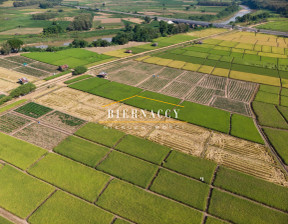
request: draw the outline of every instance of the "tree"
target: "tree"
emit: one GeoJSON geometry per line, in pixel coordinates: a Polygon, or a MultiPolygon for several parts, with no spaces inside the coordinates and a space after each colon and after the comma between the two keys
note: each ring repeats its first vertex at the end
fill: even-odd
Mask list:
{"type": "Polygon", "coordinates": [[[77,67],[76,67],[72,73],[73,75],[77,75],[85,73],[87,70],[87,68],[83,66],[79,66],[77,67]]]}
{"type": "Polygon", "coordinates": [[[76,39],[74,39],[72,43],[70,45],[71,47],[78,48],[84,48],[88,46],[88,42],[84,40],[76,39]]]}
{"type": "Polygon", "coordinates": [[[6,42],[7,43],[3,43],[1,47],[0,52],[1,54],[6,55],[10,54],[11,50],[11,49],[10,45],[6,42]]]}
{"type": "Polygon", "coordinates": [[[160,21],[159,26],[159,30],[162,36],[166,35],[167,33],[168,28],[168,24],[164,21],[160,21]]]}
{"type": "Polygon", "coordinates": [[[10,39],[12,40],[8,40],[7,42],[10,46],[11,48],[11,52],[15,52],[17,53],[20,49],[23,44],[24,44],[22,40],[18,39],[10,39]]]}
{"type": "Polygon", "coordinates": [[[88,13],[84,13],[77,16],[74,19],[67,28],[67,30],[71,31],[76,30],[80,31],[85,30],[90,30],[91,27],[92,29],[93,22],[93,18],[92,14],[88,13]]]}
{"type": "Polygon", "coordinates": [[[151,18],[147,16],[144,18],[145,23],[149,24],[151,22],[151,18]]]}

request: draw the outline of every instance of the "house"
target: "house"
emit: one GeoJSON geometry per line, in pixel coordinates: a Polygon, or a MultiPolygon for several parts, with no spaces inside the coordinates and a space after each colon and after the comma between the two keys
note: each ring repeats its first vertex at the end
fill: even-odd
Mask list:
{"type": "Polygon", "coordinates": [[[69,67],[68,65],[60,65],[58,69],[58,70],[62,71],[66,71],[69,67]]]}
{"type": "Polygon", "coordinates": [[[22,78],[20,78],[19,81],[20,84],[25,84],[29,83],[28,79],[24,77],[22,78]]]}
{"type": "Polygon", "coordinates": [[[97,76],[97,77],[107,79],[108,78],[108,74],[105,72],[104,71],[100,72],[97,76]]]}

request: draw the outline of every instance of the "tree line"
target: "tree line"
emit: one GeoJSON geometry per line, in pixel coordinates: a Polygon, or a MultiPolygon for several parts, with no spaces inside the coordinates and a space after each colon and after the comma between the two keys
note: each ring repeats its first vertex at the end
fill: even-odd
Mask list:
{"type": "Polygon", "coordinates": [[[197,5],[204,6],[229,6],[233,3],[229,2],[223,2],[211,1],[201,0],[199,1],[198,1],[197,5]]]}
{"type": "Polygon", "coordinates": [[[53,8],[54,6],[58,5],[63,1],[61,0],[17,0],[13,2],[13,6],[16,7],[23,7],[33,5],[38,5],[39,3],[39,7],[43,9],[49,8],[53,8]]]}
{"type": "Polygon", "coordinates": [[[267,12],[263,12],[265,13],[256,14],[258,15],[253,15],[250,13],[245,15],[241,17],[236,17],[236,22],[247,22],[245,23],[253,21],[254,22],[264,20],[270,17],[270,14],[267,12]]]}

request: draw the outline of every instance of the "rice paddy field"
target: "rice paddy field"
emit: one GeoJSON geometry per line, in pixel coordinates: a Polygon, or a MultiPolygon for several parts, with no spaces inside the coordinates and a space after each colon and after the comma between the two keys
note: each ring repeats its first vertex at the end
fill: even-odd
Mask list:
{"type": "MultiPolygon", "coordinates": [[[[96,222],[109,223],[113,220],[117,223],[202,223],[209,223],[211,219],[221,222],[242,220],[244,214],[255,219],[255,223],[268,223],[272,220],[278,223],[285,223],[287,207],[283,201],[287,194],[287,188],[279,185],[287,185],[284,179],[263,180],[241,172],[229,169],[213,161],[183,153],[168,146],[146,139],[129,135],[124,132],[95,123],[86,124],[84,120],[49,109],[43,105],[29,103],[14,110],[22,113],[9,112],[1,116],[0,123],[9,122],[8,115],[18,116],[19,121],[29,116],[32,122],[36,114],[41,116],[39,125],[45,125],[45,129],[32,129],[32,134],[45,141],[53,141],[54,145],[48,148],[36,142],[27,143],[19,139],[22,131],[21,127],[9,135],[0,132],[0,140],[6,145],[0,152],[0,176],[7,181],[1,183],[0,206],[19,220],[25,220],[29,223],[77,223],[81,222],[92,223],[96,222]],[[42,137],[53,136],[48,130],[53,129],[61,120],[64,126],[59,127],[57,136],[66,133],[66,135],[60,142],[56,142],[55,137],[48,139],[42,137]],[[224,214],[219,210],[219,206],[226,208],[222,200],[228,200],[233,206],[224,214]],[[244,213],[240,216],[234,214],[233,210],[241,209],[244,213]],[[272,201],[266,197],[267,193],[274,196],[272,201]],[[208,210],[209,218],[204,215],[208,210]],[[239,177],[243,186],[239,186],[239,177]],[[45,135],[38,137],[45,130],[45,135]],[[69,125],[76,128],[70,130],[69,125]],[[259,214],[265,212],[265,217],[259,214]],[[19,186],[18,181],[24,184],[19,186]],[[214,189],[210,188],[211,183],[214,189]]],[[[209,141],[209,145],[218,148],[214,135],[209,141]]],[[[195,133],[200,134],[201,129],[194,129],[193,133],[185,130],[185,135],[195,133]]]]}

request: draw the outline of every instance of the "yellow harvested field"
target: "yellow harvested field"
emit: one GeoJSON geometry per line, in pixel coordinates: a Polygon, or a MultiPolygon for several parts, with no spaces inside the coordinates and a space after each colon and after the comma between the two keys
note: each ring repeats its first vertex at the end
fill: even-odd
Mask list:
{"type": "Polygon", "coordinates": [[[215,68],[212,73],[214,75],[225,77],[228,77],[229,73],[230,70],[228,69],[219,68],[215,68]]]}
{"type": "Polygon", "coordinates": [[[7,69],[0,67],[0,79],[4,79],[11,82],[15,83],[17,82],[19,78],[25,77],[31,82],[35,81],[36,80],[38,79],[32,76],[15,71],[7,69]]]}
{"type": "Polygon", "coordinates": [[[186,63],[182,68],[183,69],[191,71],[197,71],[200,67],[202,65],[190,63],[186,63]]]}
{"type": "Polygon", "coordinates": [[[142,60],[147,59],[151,57],[149,56],[142,56],[144,57],[140,57],[134,60],[138,61],[144,61],[142,60]]]}
{"type": "Polygon", "coordinates": [[[262,45],[255,45],[254,47],[254,51],[262,51],[262,45]]]}
{"type": "Polygon", "coordinates": [[[162,59],[158,61],[154,64],[165,66],[169,65],[173,60],[169,59],[162,59]]]}
{"type": "Polygon", "coordinates": [[[140,24],[144,21],[142,19],[138,18],[123,18],[123,20],[128,21],[134,23],[140,24]]]}
{"type": "Polygon", "coordinates": [[[284,56],[285,52],[285,48],[277,47],[272,47],[272,53],[279,54],[283,54],[284,56]]]}
{"type": "Polygon", "coordinates": [[[270,46],[264,46],[266,45],[262,46],[262,52],[264,52],[271,53],[272,49],[272,47],[270,46]]]}
{"type": "Polygon", "coordinates": [[[282,83],[282,87],[287,88],[288,88],[288,79],[283,79],[282,77],[281,81],[282,83]]]}
{"type": "Polygon", "coordinates": [[[278,78],[261,75],[257,75],[257,74],[243,72],[235,71],[231,71],[230,74],[230,78],[232,78],[240,80],[248,81],[253,82],[270,85],[276,86],[280,86],[280,79],[278,78]]]}
{"type": "Polygon", "coordinates": [[[42,32],[43,30],[43,28],[17,28],[15,29],[8,30],[1,32],[0,31],[0,35],[9,35],[24,34],[22,35],[27,34],[38,34],[42,32]]]}
{"type": "Polygon", "coordinates": [[[19,86],[19,84],[10,82],[2,79],[0,79],[0,90],[6,92],[8,92],[13,89],[19,86]]]}
{"type": "Polygon", "coordinates": [[[287,55],[275,54],[273,53],[259,52],[258,55],[261,56],[273,57],[278,58],[287,58],[287,55]]]}
{"type": "Polygon", "coordinates": [[[257,51],[247,50],[245,50],[245,54],[252,54],[257,55],[259,53],[257,51]]]}
{"type": "Polygon", "coordinates": [[[221,29],[211,28],[210,29],[206,29],[204,30],[198,31],[187,33],[187,35],[198,37],[203,37],[215,34],[222,33],[228,30],[224,29],[221,29]]]}
{"type": "Polygon", "coordinates": [[[128,49],[118,49],[120,50],[106,52],[102,54],[104,54],[110,56],[121,58],[127,57],[132,55],[128,53],[126,53],[124,52],[128,49]]]}
{"type": "Polygon", "coordinates": [[[199,68],[198,72],[209,74],[212,72],[214,67],[210,66],[203,65],[199,68]]]}
{"type": "Polygon", "coordinates": [[[174,60],[176,61],[173,61],[167,65],[169,67],[181,69],[186,63],[187,62],[180,61],[174,60]]]}
{"type": "Polygon", "coordinates": [[[148,58],[142,61],[145,61],[143,62],[155,64],[156,62],[161,60],[162,58],[155,57],[151,57],[149,58],[148,58]]]}
{"type": "Polygon", "coordinates": [[[239,44],[234,47],[237,48],[250,50],[253,50],[254,46],[253,44],[243,43],[239,43],[239,44]]]}
{"type": "Polygon", "coordinates": [[[118,23],[122,23],[122,22],[121,18],[103,18],[101,19],[97,19],[103,24],[118,23]]]}
{"type": "Polygon", "coordinates": [[[232,48],[231,51],[231,52],[244,53],[245,51],[245,49],[236,48],[232,48]]]}

